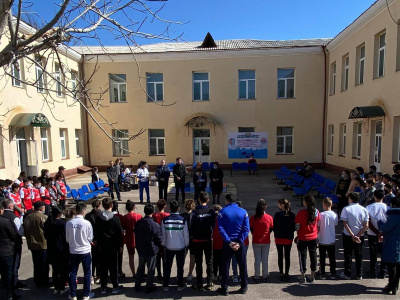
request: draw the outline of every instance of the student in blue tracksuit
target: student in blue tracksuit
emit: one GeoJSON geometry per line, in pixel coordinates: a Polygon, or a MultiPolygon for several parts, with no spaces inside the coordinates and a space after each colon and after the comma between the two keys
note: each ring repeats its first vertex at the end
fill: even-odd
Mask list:
{"type": "Polygon", "coordinates": [[[247,292],[248,288],[247,264],[245,247],[244,242],[250,231],[249,220],[247,212],[236,204],[236,201],[234,195],[228,194],[225,199],[226,206],[220,212],[218,219],[218,229],[224,241],[222,251],[222,255],[223,259],[222,264],[222,273],[221,288],[217,289],[219,294],[227,296],[229,295],[228,290],[229,270],[231,261],[233,254],[236,258],[239,266],[241,281],[241,286],[239,293],[244,294],[247,292]]]}

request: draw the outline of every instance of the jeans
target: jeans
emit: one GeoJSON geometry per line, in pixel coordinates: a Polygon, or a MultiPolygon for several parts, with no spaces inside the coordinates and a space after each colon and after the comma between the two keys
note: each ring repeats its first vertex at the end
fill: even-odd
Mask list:
{"type": "Polygon", "coordinates": [[[280,274],[283,274],[288,275],[289,273],[291,261],[290,258],[290,254],[292,246],[292,244],[286,245],[280,244],[276,244],[278,255],[278,265],[280,274]],[[285,258],[285,272],[283,272],[283,261],[285,258]]]}
{"type": "Polygon", "coordinates": [[[158,183],[159,193],[159,199],[163,199],[167,201],[168,182],[168,180],[160,181],[159,179],[158,183]]]}
{"type": "Polygon", "coordinates": [[[176,193],[175,200],[179,201],[178,200],[179,196],[179,190],[181,190],[182,198],[182,202],[184,202],[185,198],[185,181],[186,180],[182,179],[179,181],[175,181],[175,185],[176,193]]]}
{"type": "Polygon", "coordinates": [[[362,253],[362,249],[364,242],[364,236],[360,237],[361,243],[357,243],[353,242],[351,237],[343,233],[343,237],[344,259],[344,274],[347,276],[351,276],[351,271],[352,259],[353,251],[354,253],[356,264],[356,275],[357,277],[361,277],[363,273],[363,269],[362,263],[363,265],[362,253]]]}
{"type": "Polygon", "coordinates": [[[104,250],[100,250],[100,276],[101,288],[105,288],[107,287],[107,283],[108,273],[110,274],[110,277],[113,288],[117,288],[119,286],[118,279],[118,252],[114,250],[102,249],[104,250]]]}
{"type": "Polygon", "coordinates": [[[247,265],[246,253],[247,254],[246,248],[243,242],[239,242],[239,248],[236,252],[231,248],[227,242],[224,241],[222,251],[222,273],[221,288],[226,290],[228,289],[229,273],[230,266],[231,260],[233,256],[235,257],[239,266],[240,275],[241,281],[241,288],[246,288],[248,284],[247,265]]]}
{"type": "MultiPolygon", "coordinates": [[[[371,235],[368,235],[368,241],[370,257],[370,273],[376,277],[378,275],[377,260],[378,253],[381,253],[383,244],[382,242],[378,242],[379,238],[379,237],[371,235]]],[[[380,274],[384,274],[384,264],[381,260],[380,269],[380,274]]]]}
{"type": "Polygon", "coordinates": [[[149,181],[147,181],[143,182],[139,181],[139,196],[141,204],[143,201],[143,189],[145,189],[146,190],[147,202],[150,202],[149,185],[149,181]]]}
{"type": "Polygon", "coordinates": [[[183,280],[184,264],[185,260],[186,248],[179,250],[171,250],[165,249],[165,259],[164,278],[164,282],[163,286],[168,287],[169,285],[171,270],[173,262],[174,257],[176,256],[177,272],[178,286],[183,286],[184,284],[183,280]]]}
{"type": "Polygon", "coordinates": [[[22,250],[21,248],[17,249],[16,249],[14,253],[13,271],[13,281],[14,285],[18,283],[19,279],[18,274],[20,266],[22,250]]]}
{"type": "Polygon", "coordinates": [[[206,266],[207,284],[211,284],[213,275],[213,247],[212,240],[209,241],[199,242],[193,242],[193,246],[195,259],[196,269],[196,275],[197,285],[202,286],[203,284],[203,252],[205,256],[206,266]]]}
{"type": "Polygon", "coordinates": [[[109,193],[112,200],[114,200],[114,194],[113,192],[114,188],[117,195],[117,199],[120,200],[120,193],[119,189],[118,182],[114,182],[110,180],[109,181],[109,189],[110,187],[109,193]]]}
{"type": "MultiPolygon", "coordinates": [[[[232,256],[232,268],[233,274],[234,276],[238,276],[238,265],[237,260],[235,256],[232,256]]],[[[249,247],[248,245],[245,245],[246,256],[247,256],[247,252],[249,247]]],[[[228,275],[229,277],[229,274],[228,275]]]]}
{"type": "Polygon", "coordinates": [[[263,278],[267,278],[268,274],[268,261],[270,246],[270,244],[254,244],[253,242],[253,249],[255,260],[254,264],[255,274],[254,278],[259,278],[260,274],[260,268],[262,262],[262,276],[263,278]]]}
{"type": "Polygon", "coordinates": [[[310,259],[311,271],[316,271],[317,263],[317,247],[318,239],[313,239],[315,240],[305,241],[299,240],[297,246],[299,254],[299,259],[300,271],[302,274],[306,273],[307,267],[306,265],[307,261],[307,250],[308,248],[310,259]]]}
{"type": "Polygon", "coordinates": [[[330,274],[335,276],[336,272],[336,267],[335,248],[335,244],[329,245],[324,245],[320,244],[319,246],[320,260],[320,271],[321,275],[325,275],[326,257],[326,253],[328,253],[330,269],[330,274]]]}
{"type": "Polygon", "coordinates": [[[216,276],[221,275],[222,271],[222,250],[218,249],[214,249],[213,252],[213,272],[214,276],[216,276]]]}
{"type": "Polygon", "coordinates": [[[33,263],[34,273],[34,281],[36,286],[39,287],[48,287],[49,283],[49,266],[47,258],[47,250],[31,250],[33,263]]]}
{"type": "Polygon", "coordinates": [[[6,299],[10,299],[12,297],[13,291],[13,262],[14,258],[13,255],[9,255],[11,256],[6,256],[0,257],[0,271],[3,287],[5,289],[6,293],[6,299]]]}
{"type": "Polygon", "coordinates": [[[400,270],[400,263],[391,263],[385,262],[386,267],[387,265],[389,276],[389,283],[388,285],[389,289],[399,288],[400,270]]]}
{"type": "Polygon", "coordinates": [[[148,271],[147,273],[146,286],[146,290],[150,290],[152,288],[154,280],[155,269],[156,261],[156,256],[148,257],[144,257],[139,255],[139,263],[136,274],[135,284],[135,288],[136,290],[140,289],[141,283],[144,275],[145,269],[146,264],[147,266],[148,271]]]}
{"type": "Polygon", "coordinates": [[[77,285],[76,281],[79,264],[82,263],[84,274],[84,279],[83,296],[88,297],[91,290],[91,264],[92,260],[91,257],[91,253],[84,254],[70,254],[69,259],[69,277],[70,297],[76,297],[76,293],[77,285]]]}

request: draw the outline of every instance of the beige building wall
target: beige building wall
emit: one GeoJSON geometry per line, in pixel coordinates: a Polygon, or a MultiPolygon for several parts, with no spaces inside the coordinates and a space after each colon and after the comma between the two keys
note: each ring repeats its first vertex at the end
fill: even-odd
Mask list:
{"type": "MultiPolygon", "coordinates": [[[[165,129],[166,154],[161,156],[149,156],[148,131],[129,143],[129,150],[135,153],[124,157],[125,164],[136,164],[141,160],[145,160],[151,165],[157,165],[161,159],[174,163],[177,156],[181,156],[187,165],[193,163],[193,126],[184,126],[193,116],[205,115],[214,120],[218,125],[208,123],[198,129],[210,129],[210,161],[218,161],[223,164],[230,164],[239,159],[228,159],[228,133],[238,131],[238,127],[255,127],[255,132],[268,132],[268,158],[257,160],[262,164],[301,163],[304,159],[314,163],[322,163],[322,128],[324,92],[324,57],[321,47],[298,48],[266,50],[210,51],[178,53],[136,54],[137,65],[132,55],[100,55],[96,57],[87,56],[84,65],[85,76],[92,74],[95,66],[99,67],[93,78],[90,88],[92,93],[108,88],[109,74],[126,74],[127,82],[127,103],[110,103],[109,93],[105,92],[100,112],[119,129],[128,129],[130,133],[135,133],[142,129],[165,129]],[[140,84],[146,89],[146,72],[155,73],[163,73],[165,106],[146,102],[146,94],[140,84]],[[277,99],[277,68],[295,68],[295,99],[277,99]],[[256,70],[256,100],[238,100],[238,70],[256,70]],[[196,71],[208,72],[210,81],[210,101],[193,102],[192,73],[196,71]],[[293,154],[277,155],[277,126],[293,126],[293,154]]],[[[105,166],[113,158],[112,143],[99,129],[95,123],[89,120],[89,141],[92,166],[105,166]]],[[[109,126],[107,130],[110,135],[113,130],[109,126]]]]}
{"type": "MultiPolygon", "coordinates": [[[[369,165],[375,164],[379,166],[375,161],[375,124],[381,121],[383,125],[380,171],[392,173],[392,164],[400,161],[399,155],[400,115],[399,87],[400,79],[400,67],[399,63],[400,55],[400,35],[399,26],[395,24],[389,15],[385,1],[377,1],[376,3],[326,46],[329,52],[330,80],[330,86],[328,90],[331,94],[328,98],[326,142],[327,151],[326,160],[329,166],[339,166],[345,168],[353,168],[360,166],[367,170],[369,165]],[[362,107],[364,106],[381,106],[384,110],[387,117],[380,117],[352,120],[348,118],[353,107],[362,107]],[[377,54],[379,50],[378,41],[379,34],[386,32],[386,49],[384,67],[384,76],[377,78],[377,54]],[[357,48],[361,45],[365,45],[365,72],[363,84],[357,84],[358,55],[357,48]],[[344,79],[344,57],[349,54],[349,82],[347,90],[342,91],[342,83],[344,79]],[[357,136],[354,128],[356,122],[362,122],[361,147],[361,155],[356,158],[357,136]],[[336,91],[332,95],[332,65],[336,61],[336,91]],[[343,142],[342,124],[347,124],[345,155],[341,150],[343,142]],[[329,125],[334,125],[333,146],[333,152],[330,154],[330,141],[329,125]]],[[[400,1],[389,1],[392,16],[400,16],[400,1]]]]}
{"type": "MultiPolygon", "coordinates": [[[[0,94],[1,104],[0,108],[2,132],[0,151],[0,178],[16,179],[21,169],[27,171],[28,175],[40,175],[41,169],[48,169],[52,172],[57,172],[59,166],[63,166],[67,169],[66,174],[76,173],[76,167],[83,165],[83,157],[77,153],[75,130],[79,130],[79,137],[80,151],[84,150],[83,132],[81,122],[81,108],[77,102],[63,92],[59,98],[54,91],[39,93],[36,88],[22,83],[20,88],[14,85],[10,76],[4,74],[4,70],[0,69],[0,94]],[[26,113],[33,114],[42,114],[46,116],[51,126],[48,131],[49,159],[43,160],[40,128],[29,125],[20,127],[19,123],[15,123],[19,116],[26,113]],[[62,158],[61,149],[60,129],[65,130],[66,158],[62,158]],[[18,146],[24,157],[26,153],[26,162],[20,165],[18,146]],[[22,137],[21,130],[25,131],[25,141],[18,141],[17,136],[22,137]]],[[[61,54],[61,59],[64,67],[70,69],[78,74],[80,55],[70,51],[68,55],[61,54]]],[[[20,61],[21,71],[21,79],[34,82],[36,78],[35,68],[28,59],[20,61]]],[[[46,70],[53,73],[56,60],[56,57],[49,57],[47,63],[46,70]]],[[[47,77],[47,88],[55,91],[55,82],[47,77]]],[[[70,84],[70,73],[62,80],[70,84]]],[[[1,46],[5,44],[7,36],[3,34],[1,46]]]]}

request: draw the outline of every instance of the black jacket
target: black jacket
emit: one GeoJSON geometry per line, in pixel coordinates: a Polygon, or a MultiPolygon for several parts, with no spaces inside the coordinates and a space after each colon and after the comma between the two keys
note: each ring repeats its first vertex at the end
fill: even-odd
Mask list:
{"type": "Polygon", "coordinates": [[[215,225],[216,216],[215,211],[207,206],[197,206],[193,213],[191,222],[190,227],[190,236],[195,240],[211,240],[212,238],[213,232],[215,225]]]}
{"type": "Polygon", "coordinates": [[[115,166],[111,167],[109,167],[111,166],[107,167],[106,171],[108,180],[109,180],[111,183],[113,179],[115,183],[116,181],[117,183],[118,177],[118,171],[116,167],[115,166]]]}
{"type": "Polygon", "coordinates": [[[109,211],[103,211],[95,220],[94,234],[95,240],[101,252],[118,252],[123,245],[122,226],[119,217],[109,211]]]}
{"type": "Polygon", "coordinates": [[[168,182],[170,175],[170,171],[168,167],[168,165],[163,165],[165,166],[159,165],[156,170],[155,175],[159,181],[162,178],[164,178],[164,181],[168,182]]]}
{"type": "MultiPolygon", "coordinates": [[[[4,210],[2,217],[3,217],[10,220],[14,226],[18,233],[18,231],[16,227],[15,226],[14,219],[18,218],[17,217],[12,210],[4,210]]],[[[18,252],[22,250],[22,245],[23,243],[21,235],[19,234],[17,234],[17,236],[15,240],[15,251],[19,251],[18,252]]]]}
{"type": "Polygon", "coordinates": [[[60,259],[68,259],[69,251],[69,247],[66,241],[66,221],[62,219],[58,219],[53,222],[49,217],[44,224],[44,235],[47,241],[47,249],[49,262],[52,264],[53,263],[60,259]]]}
{"type": "Polygon", "coordinates": [[[275,214],[273,220],[274,224],[274,228],[273,229],[275,238],[292,239],[294,239],[295,224],[294,219],[295,221],[295,214],[291,212],[290,211],[288,215],[287,216],[285,211],[280,211],[276,213],[275,214]]]}
{"type": "Polygon", "coordinates": [[[181,178],[181,181],[185,181],[186,172],[186,168],[184,164],[182,163],[180,164],[175,164],[175,166],[173,168],[173,174],[175,183],[177,180],[178,182],[177,177],[179,177],[181,178]]]}
{"type": "Polygon", "coordinates": [[[15,226],[13,222],[7,218],[0,216],[0,257],[2,257],[14,255],[14,244],[17,238],[18,234],[15,226]]]}
{"type": "Polygon", "coordinates": [[[161,228],[150,216],[146,216],[141,219],[136,223],[134,231],[135,232],[136,248],[138,252],[139,256],[146,257],[152,257],[157,255],[158,251],[158,247],[161,246],[162,236],[161,228]]]}
{"type": "Polygon", "coordinates": [[[195,188],[196,189],[205,190],[205,189],[207,186],[207,176],[206,171],[203,170],[200,176],[197,175],[197,171],[195,174],[194,172],[193,180],[193,184],[195,188]],[[204,181],[199,181],[202,180],[204,181]]]}
{"type": "Polygon", "coordinates": [[[93,208],[90,212],[85,215],[85,219],[89,221],[91,223],[93,230],[95,227],[95,222],[97,217],[100,216],[101,212],[100,210],[98,211],[97,211],[94,209],[93,208]]]}

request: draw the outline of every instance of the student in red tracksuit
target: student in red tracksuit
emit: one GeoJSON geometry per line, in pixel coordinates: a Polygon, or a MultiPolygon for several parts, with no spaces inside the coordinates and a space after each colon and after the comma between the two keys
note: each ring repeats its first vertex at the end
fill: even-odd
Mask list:
{"type": "Polygon", "coordinates": [[[26,211],[26,214],[29,214],[33,212],[33,204],[31,196],[31,190],[30,183],[28,179],[24,179],[23,181],[24,185],[20,190],[19,192],[22,203],[26,211]]]}
{"type": "Polygon", "coordinates": [[[59,203],[61,207],[65,209],[66,196],[67,194],[66,185],[63,180],[63,176],[61,174],[57,174],[55,180],[56,178],[56,182],[55,185],[57,189],[57,191],[60,197],[59,203]]]}
{"type": "Polygon", "coordinates": [[[36,201],[41,201],[40,190],[40,184],[38,180],[34,180],[33,185],[34,185],[32,189],[31,190],[31,198],[33,203],[38,202],[36,201]]]}
{"type": "Polygon", "coordinates": [[[48,215],[49,215],[50,211],[51,201],[51,197],[49,192],[46,187],[47,185],[47,184],[46,180],[43,180],[41,186],[39,190],[41,199],[45,204],[45,214],[48,215]]]}
{"type": "MultiPolygon", "coordinates": [[[[166,202],[164,199],[160,199],[156,204],[159,212],[154,214],[153,215],[153,219],[157,224],[161,225],[163,219],[169,216],[171,214],[164,212],[166,206],[166,202]]],[[[158,252],[157,255],[156,266],[159,280],[163,278],[161,271],[161,260],[162,258],[164,262],[164,251],[165,250],[160,247],[158,252]]]]}
{"type": "Polygon", "coordinates": [[[18,217],[20,217],[24,215],[25,211],[22,206],[21,199],[19,192],[20,188],[20,185],[16,183],[13,183],[11,188],[11,192],[9,195],[9,199],[13,201],[14,205],[14,214],[18,217]]]}
{"type": "MultiPolygon", "coordinates": [[[[222,265],[222,252],[223,240],[221,235],[218,230],[214,230],[213,233],[213,266],[214,280],[217,280],[217,278],[221,279],[222,265]]],[[[216,213],[216,221],[215,228],[218,228],[218,212],[223,208],[218,204],[213,206],[213,208],[216,213]]]]}

